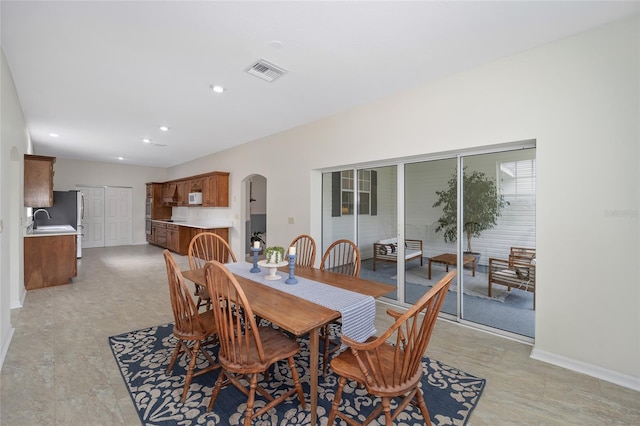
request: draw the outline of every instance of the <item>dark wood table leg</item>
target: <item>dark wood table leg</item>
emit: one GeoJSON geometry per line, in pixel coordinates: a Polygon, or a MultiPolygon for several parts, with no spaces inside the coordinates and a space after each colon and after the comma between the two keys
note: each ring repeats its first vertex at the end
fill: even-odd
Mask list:
{"type": "Polygon", "coordinates": [[[314,426],[317,424],[317,409],[318,389],[319,347],[319,329],[315,328],[309,332],[310,343],[309,341],[310,351],[309,370],[311,375],[310,380],[310,395],[311,415],[310,424],[314,426]]]}

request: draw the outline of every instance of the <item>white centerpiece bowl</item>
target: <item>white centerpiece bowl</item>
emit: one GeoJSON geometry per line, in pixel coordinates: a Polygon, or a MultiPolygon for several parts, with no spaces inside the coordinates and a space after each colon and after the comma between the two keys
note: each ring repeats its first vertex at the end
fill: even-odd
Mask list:
{"type": "Polygon", "coordinates": [[[277,280],[281,278],[276,272],[279,267],[287,266],[290,262],[284,261],[277,263],[267,263],[267,260],[262,260],[258,262],[259,266],[267,268],[269,273],[263,277],[267,280],[277,280]]]}

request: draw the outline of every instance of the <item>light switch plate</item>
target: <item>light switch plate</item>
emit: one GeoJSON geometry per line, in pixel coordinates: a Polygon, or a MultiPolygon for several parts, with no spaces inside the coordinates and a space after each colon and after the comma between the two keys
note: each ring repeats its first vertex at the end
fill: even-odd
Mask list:
{"type": "Polygon", "coordinates": [[[289,217],[288,219],[288,223],[290,224],[294,224],[294,219],[293,217],[289,217]]]}

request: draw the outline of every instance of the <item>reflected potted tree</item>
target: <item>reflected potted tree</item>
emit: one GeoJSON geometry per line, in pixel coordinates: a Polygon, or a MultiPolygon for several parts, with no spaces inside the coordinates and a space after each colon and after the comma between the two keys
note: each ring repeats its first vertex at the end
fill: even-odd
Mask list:
{"type": "MultiPolygon", "coordinates": [[[[483,231],[491,229],[497,225],[497,220],[501,216],[502,210],[508,204],[499,193],[494,179],[490,178],[484,172],[474,171],[468,174],[466,166],[463,170],[463,204],[464,208],[463,217],[463,228],[467,243],[465,253],[476,256],[476,266],[481,254],[472,251],[471,241],[473,237],[480,237],[483,231]]],[[[457,173],[454,173],[448,182],[447,189],[435,192],[438,198],[432,207],[442,207],[443,212],[437,223],[436,232],[443,232],[445,242],[455,242],[457,238],[457,173]]]]}

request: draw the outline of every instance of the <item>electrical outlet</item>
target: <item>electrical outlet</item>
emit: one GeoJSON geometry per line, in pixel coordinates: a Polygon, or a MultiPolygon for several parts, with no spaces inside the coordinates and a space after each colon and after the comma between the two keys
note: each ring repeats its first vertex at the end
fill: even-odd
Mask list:
{"type": "Polygon", "coordinates": [[[289,217],[288,219],[288,223],[290,224],[294,224],[294,219],[293,217],[289,217]]]}

